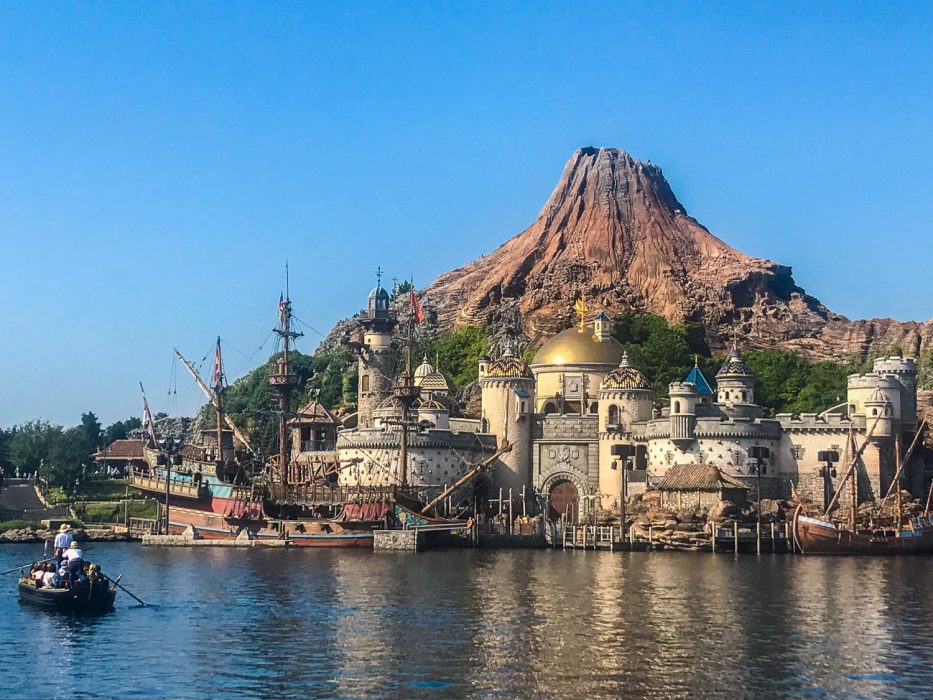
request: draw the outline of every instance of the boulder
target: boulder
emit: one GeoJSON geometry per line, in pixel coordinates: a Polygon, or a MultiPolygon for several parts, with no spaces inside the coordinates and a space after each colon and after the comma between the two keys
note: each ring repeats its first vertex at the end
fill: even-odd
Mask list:
{"type": "Polygon", "coordinates": [[[743,511],[734,503],[728,500],[722,500],[710,508],[708,515],[709,520],[715,522],[721,522],[726,519],[734,519],[739,517],[743,511]]]}

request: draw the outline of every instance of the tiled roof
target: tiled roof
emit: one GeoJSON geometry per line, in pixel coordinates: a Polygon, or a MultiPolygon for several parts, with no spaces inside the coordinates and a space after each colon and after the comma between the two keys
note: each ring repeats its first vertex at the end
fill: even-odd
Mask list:
{"type": "Polygon", "coordinates": [[[750,376],[753,374],[741,358],[739,351],[737,346],[733,345],[728,357],[718,372],[717,377],[728,375],[735,375],[750,376]]]}
{"type": "Polygon", "coordinates": [[[687,464],[685,465],[674,465],[669,469],[658,486],[658,490],[669,491],[712,491],[724,488],[732,488],[749,489],[745,484],[731,476],[722,472],[718,467],[706,464],[687,464]]]}
{"type": "Polygon", "coordinates": [[[684,381],[694,384],[698,395],[711,395],[713,392],[707,380],[700,370],[698,366],[695,365],[684,381]]]}
{"type": "Polygon", "coordinates": [[[297,413],[296,417],[289,422],[294,423],[302,423],[306,424],[310,423],[323,424],[336,424],[337,420],[317,399],[313,399],[300,409],[297,413]]]}
{"type": "Polygon", "coordinates": [[[644,375],[637,369],[631,366],[628,358],[627,353],[623,353],[622,361],[618,367],[607,374],[602,383],[600,388],[605,389],[640,390],[650,390],[650,384],[644,375]]]}
{"type": "Polygon", "coordinates": [[[147,441],[140,439],[122,439],[114,441],[103,450],[95,454],[95,457],[101,459],[144,459],[144,448],[147,441]]]}
{"type": "Polygon", "coordinates": [[[491,363],[485,376],[497,378],[533,378],[533,375],[527,364],[520,359],[512,355],[506,355],[491,363]]]}

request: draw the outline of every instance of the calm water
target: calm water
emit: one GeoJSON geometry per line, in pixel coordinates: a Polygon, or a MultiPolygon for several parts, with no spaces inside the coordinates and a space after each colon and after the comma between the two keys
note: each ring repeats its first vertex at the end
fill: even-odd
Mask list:
{"type": "MultiPolygon", "coordinates": [[[[69,618],[19,606],[13,575],[0,588],[0,696],[17,698],[76,697],[89,693],[101,697],[335,697],[594,696],[930,696],[933,692],[933,559],[870,560],[665,553],[616,554],[549,551],[458,551],[403,554],[327,551],[168,550],[116,544],[95,546],[92,554],[156,608],[142,609],[120,593],[116,611],[99,618],[69,618]]],[[[41,546],[0,545],[0,571],[42,554],[41,546]]]]}

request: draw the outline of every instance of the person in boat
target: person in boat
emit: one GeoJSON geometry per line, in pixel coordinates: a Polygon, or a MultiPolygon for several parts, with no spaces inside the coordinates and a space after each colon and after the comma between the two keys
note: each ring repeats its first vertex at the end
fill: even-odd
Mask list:
{"type": "Polygon", "coordinates": [[[30,572],[30,578],[37,588],[41,588],[43,584],[43,579],[45,571],[45,566],[41,563],[34,563],[30,572]]]}
{"type": "Polygon", "coordinates": [[[45,571],[43,575],[43,579],[42,583],[44,588],[57,588],[60,584],[60,579],[57,573],[55,565],[51,563],[47,563],[45,567],[45,571]]]}
{"type": "Polygon", "coordinates": [[[65,552],[74,541],[73,535],[70,532],[70,527],[66,522],[60,526],[59,531],[54,538],[53,547],[53,554],[60,565],[65,552]]]}
{"type": "Polygon", "coordinates": [[[64,555],[63,568],[65,568],[70,580],[74,583],[76,578],[83,574],[84,564],[83,553],[77,542],[72,541],[64,555]]]}

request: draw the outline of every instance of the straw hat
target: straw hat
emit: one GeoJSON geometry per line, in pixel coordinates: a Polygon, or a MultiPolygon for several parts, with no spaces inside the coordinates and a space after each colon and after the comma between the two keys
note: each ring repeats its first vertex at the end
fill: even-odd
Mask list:
{"type": "Polygon", "coordinates": [[[70,530],[70,525],[66,523],[64,523],[60,526],[59,531],[61,532],[65,532],[69,530],[70,530]]]}
{"type": "Polygon", "coordinates": [[[73,540],[69,545],[69,549],[73,549],[71,548],[77,549],[78,547],[78,542],[73,540]]]}

